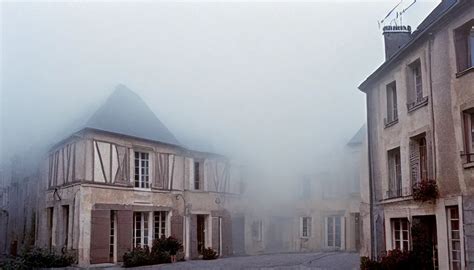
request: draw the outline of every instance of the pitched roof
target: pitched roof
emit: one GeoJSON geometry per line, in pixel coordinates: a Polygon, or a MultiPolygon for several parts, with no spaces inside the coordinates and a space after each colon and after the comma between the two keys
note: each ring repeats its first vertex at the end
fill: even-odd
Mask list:
{"type": "Polygon", "coordinates": [[[425,33],[429,30],[441,19],[449,13],[454,7],[458,6],[462,3],[466,3],[473,0],[442,0],[440,4],[420,23],[416,30],[412,33],[410,41],[409,41],[395,53],[392,57],[387,60],[359,85],[359,89],[365,92],[366,89],[372,81],[376,79],[377,77],[391,66],[391,64],[395,62],[406,52],[419,40],[423,37],[425,33]]]}
{"type": "Polygon", "coordinates": [[[83,128],[88,128],[115,133],[145,139],[175,145],[181,145],[171,132],[167,128],[157,117],[140,97],[124,85],[118,85],[115,90],[106,101],[89,119],[83,128]]]}
{"type": "Polygon", "coordinates": [[[357,132],[350,140],[347,144],[347,145],[352,146],[358,145],[363,143],[363,141],[366,135],[366,124],[363,124],[362,126],[357,132]]]}

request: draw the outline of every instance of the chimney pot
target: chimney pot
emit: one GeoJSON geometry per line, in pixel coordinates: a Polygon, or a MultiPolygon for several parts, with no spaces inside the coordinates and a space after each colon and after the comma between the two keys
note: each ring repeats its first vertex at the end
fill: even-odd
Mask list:
{"type": "Polygon", "coordinates": [[[385,59],[388,60],[401,48],[411,39],[411,26],[393,26],[389,25],[383,27],[383,31],[385,47],[385,59]]]}

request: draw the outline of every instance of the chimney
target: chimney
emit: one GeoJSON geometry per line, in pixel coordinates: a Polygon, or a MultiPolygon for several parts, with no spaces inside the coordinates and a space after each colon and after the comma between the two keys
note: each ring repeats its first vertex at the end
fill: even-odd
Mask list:
{"type": "Polygon", "coordinates": [[[384,26],[383,31],[385,47],[385,58],[386,60],[390,59],[393,55],[409,41],[411,37],[411,26],[384,26]]]}

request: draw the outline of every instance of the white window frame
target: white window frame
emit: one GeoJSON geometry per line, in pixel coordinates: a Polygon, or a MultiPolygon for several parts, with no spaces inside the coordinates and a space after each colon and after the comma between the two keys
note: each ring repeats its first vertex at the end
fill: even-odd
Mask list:
{"type": "Polygon", "coordinates": [[[397,249],[397,245],[396,242],[399,241],[400,243],[400,250],[404,251],[405,250],[404,246],[404,242],[408,243],[407,244],[407,250],[411,250],[410,229],[410,224],[407,218],[392,218],[391,221],[392,244],[392,249],[397,249]],[[396,223],[397,225],[398,223],[400,230],[397,231],[395,228],[396,223]],[[406,222],[406,230],[403,229],[403,222],[406,222]],[[403,237],[403,232],[407,232],[407,238],[403,237]],[[398,236],[399,240],[396,240],[398,236]]]}
{"type": "Polygon", "coordinates": [[[300,237],[303,238],[309,238],[311,237],[312,223],[312,218],[308,216],[305,216],[300,218],[300,237]]]}
{"type": "Polygon", "coordinates": [[[470,108],[472,109],[464,110],[463,112],[463,123],[464,137],[464,144],[466,149],[465,150],[466,154],[473,153],[474,153],[474,108],[470,108]],[[465,124],[464,122],[465,120],[466,122],[465,124]]]}
{"type": "Polygon", "coordinates": [[[418,58],[418,60],[414,62],[412,67],[413,77],[413,86],[414,92],[415,102],[420,102],[423,98],[423,84],[422,77],[421,62],[418,58]]]}
{"type": "Polygon", "coordinates": [[[262,241],[263,239],[262,235],[263,233],[263,221],[261,220],[254,220],[252,224],[252,236],[253,240],[258,241],[262,241]],[[256,234],[255,231],[255,227],[256,229],[256,234]]]}
{"type": "Polygon", "coordinates": [[[325,217],[325,227],[324,236],[325,234],[324,241],[325,241],[324,246],[328,249],[336,249],[341,250],[345,249],[345,221],[344,216],[340,215],[333,215],[325,217]],[[337,233],[336,226],[336,218],[338,218],[340,222],[339,230],[340,238],[340,242],[338,247],[336,244],[336,237],[337,233]],[[330,228],[332,232],[332,237],[330,237],[328,233],[330,228]],[[329,220],[332,220],[332,226],[329,226],[329,220]],[[333,245],[329,245],[329,240],[331,240],[333,245]]]}
{"type": "Polygon", "coordinates": [[[152,243],[152,231],[153,225],[152,221],[153,216],[153,212],[133,212],[133,247],[143,247],[147,246],[151,247],[152,243]],[[140,232],[140,236],[136,236],[138,232],[140,232]]]}
{"type": "Polygon", "coordinates": [[[394,198],[399,197],[403,195],[402,189],[403,189],[402,169],[401,166],[401,151],[400,147],[397,147],[388,151],[387,155],[388,157],[388,186],[389,194],[388,198],[394,198]],[[391,194],[396,191],[395,195],[391,194]],[[398,161],[397,159],[398,156],[398,161]]]}
{"type": "Polygon", "coordinates": [[[169,212],[167,211],[154,211],[153,214],[153,239],[161,238],[162,234],[166,237],[170,236],[169,235],[169,227],[168,223],[169,219],[169,212]],[[157,235],[156,236],[158,230],[159,234],[157,235]],[[163,230],[164,228],[164,232],[163,234],[163,230]]]}
{"type": "Polygon", "coordinates": [[[387,123],[390,123],[398,120],[398,102],[397,89],[397,85],[396,81],[393,81],[386,85],[386,89],[387,117],[387,123]]]}
{"type": "Polygon", "coordinates": [[[134,177],[133,179],[134,185],[135,188],[140,189],[150,189],[150,156],[151,156],[149,152],[141,151],[136,151],[138,150],[134,151],[134,169],[133,173],[134,177]],[[136,171],[137,169],[137,160],[138,162],[138,175],[136,171]],[[144,161],[146,166],[142,166],[144,161]]]}
{"type": "Polygon", "coordinates": [[[451,207],[446,207],[447,214],[448,236],[448,244],[449,260],[449,264],[450,268],[448,268],[454,270],[457,269],[463,269],[463,250],[461,233],[461,219],[460,212],[458,206],[449,206],[451,207]],[[452,221],[457,221],[458,223],[458,230],[453,230],[452,225],[452,221]],[[453,250],[453,242],[456,242],[454,241],[459,242],[459,250],[453,250]],[[458,212],[458,216],[457,218],[453,218],[451,210],[454,210],[455,208],[458,212]],[[454,260],[453,258],[453,254],[454,252],[458,253],[458,260],[454,260]],[[457,231],[459,238],[453,238],[453,231],[457,231]],[[454,263],[457,263],[456,262],[460,263],[458,268],[454,268],[454,263]]]}

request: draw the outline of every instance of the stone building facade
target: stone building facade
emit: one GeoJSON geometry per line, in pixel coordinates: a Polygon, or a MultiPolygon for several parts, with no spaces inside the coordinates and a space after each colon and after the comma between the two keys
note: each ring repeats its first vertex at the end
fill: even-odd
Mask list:
{"type": "Polygon", "coordinates": [[[245,238],[246,250],[248,254],[254,254],[288,252],[341,251],[359,251],[361,247],[360,235],[362,226],[360,212],[360,179],[366,176],[367,163],[364,159],[365,149],[366,128],[365,124],[343,148],[343,158],[339,163],[344,164],[344,168],[339,168],[309,175],[302,176],[295,180],[294,190],[289,190],[293,196],[287,201],[271,204],[270,206],[260,205],[248,210],[245,222],[246,233],[245,238]]]}
{"type": "Polygon", "coordinates": [[[358,87],[367,95],[367,111],[370,176],[364,192],[369,194],[370,208],[363,211],[369,212],[370,222],[364,224],[363,231],[371,234],[363,234],[363,242],[368,247],[362,255],[377,257],[390,249],[412,250],[414,237],[421,237],[411,233],[412,226],[421,226],[425,238],[431,247],[433,266],[439,269],[471,269],[474,265],[474,192],[474,168],[473,164],[474,136],[473,122],[474,96],[474,2],[470,0],[443,0],[412,33],[408,26],[384,26],[386,61],[358,87]],[[440,194],[435,201],[419,202],[413,199],[413,186],[428,180],[435,180],[440,194]]]}
{"type": "MultiPolygon", "coordinates": [[[[184,257],[190,259],[199,258],[204,248],[212,247],[223,257],[234,253],[233,237],[237,237],[236,244],[242,243],[233,232],[232,217],[239,214],[238,206],[241,184],[238,167],[225,157],[220,155],[190,150],[182,146],[139,97],[124,86],[119,86],[100,109],[77,131],[50,149],[35,178],[37,190],[30,195],[36,203],[34,223],[30,228],[36,232],[32,241],[35,245],[61,251],[69,250],[75,253],[80,266],[102,263],[116,263],[122,261],[122,255],[133,247],[151,245],[154,239],[164,236],[174,236],[184,244],[184,257]]],[[[10,219],[8,231],[17,231],[10,219]]],[[[17,206],[23,205],[20,201],[17,206]]]]}

